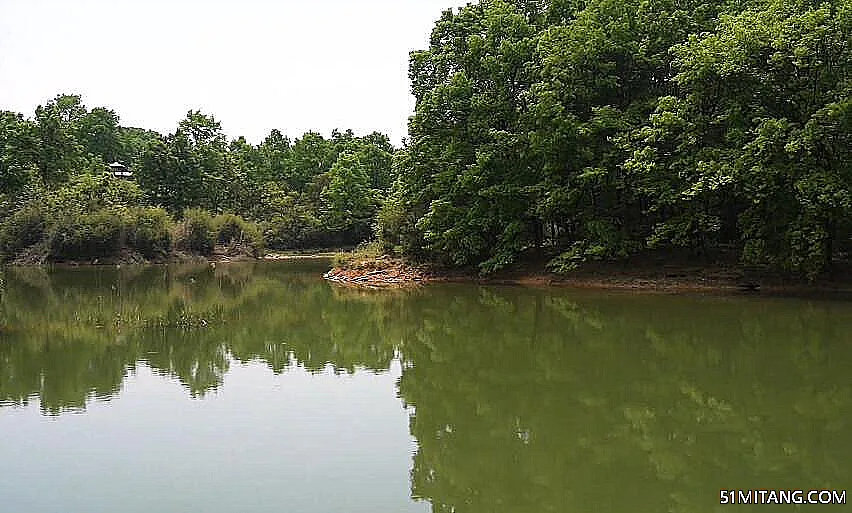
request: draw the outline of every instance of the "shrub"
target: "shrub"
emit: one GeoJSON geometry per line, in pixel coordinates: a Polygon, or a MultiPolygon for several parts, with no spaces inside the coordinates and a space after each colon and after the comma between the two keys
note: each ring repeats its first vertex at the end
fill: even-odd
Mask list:
{"type": "Polygon", "coordinates": [[[73,178],[65,185],[51,192],[47,197],[52,211],[69,211],[92,212],[104,209],[117,209],[141,205],[143,193],[139,186],[134,182],[114,177],[108,173],[84,173],[73,178]]]}
{"type": "Polygon", "coordinates": [[[367,262],[372,262],[381,258],[385,253],[382,243],[378,241],[368,241],[360,244],[350,252],[338,252],[332,258],[332,265],[336,267],[347,267],[353,264],[367,262]]]}
{"type": "Polygon", "coordinates": [[[331,238],[327,232],[323,230],[320,222],[316,217],[306,214],[295,214],[290,214],[277,216],[263,224],[263,236],[267,247],[278,250],[306,249],[311,248],[326,247],[332,244],[331,238]]]}
{"type": "Polygon", "coordinates": [[[0,223],[0,254],[5,258],[12,257],[22,250],[39,242],[43,239],[47,226],[47,222],[43,205],[37,203],[33,203],[24,206],[0,223]]]}
{"type": "Polygon", "coordinates": [[[422,232],[416,225],[419,214],[418,210],[407,204],[395,196],[391,196],[383,205],[377,215],[376,221],[375,234],[386,253],[403,254],[410,256],[424,257],[423,250],[427,245],[422,232]]]}
{"type": "Polygon", "coordinates": [[[147,258],[153,258],[167,255],[171,248],[172,239],[173,221],[165,210],[160,208],[134,208],[129,210],[127,217],[127,244],[147,258]]]}
{"type": "Polygon", "coordinates": [[[57,220],[49,235],[49,255],[55,260],[84,260],[114,256],[119,252],[123,241],[124,221],[121,216],[111,211],[101,210],[93,213],[77,214],[70,214],[57,220]]]}
{"type": "Polygon", "coordinates": [[[257,256],[263,247],[263,239],[260,228],[257,224],[246,220],[239,216],[232,214],[224,214],[217,216],[214,220],[214,224],[216,231],[216,238],[219,243],[248,248],[253,255],[257,256]]]}
{"type": "Polygon", "coordinates": [[[212,253],[216,239],[216,232],[214,228],[214,221],[209,212],[201,209],[188,209],[184,211],[182,220],[177,226],[174,240],[176,247],[183,250],[204,255],[208,255],[212,253]]]}

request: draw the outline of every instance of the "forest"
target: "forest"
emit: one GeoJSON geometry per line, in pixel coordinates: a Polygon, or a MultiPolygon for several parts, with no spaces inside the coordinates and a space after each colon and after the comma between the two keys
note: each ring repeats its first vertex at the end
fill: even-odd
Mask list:
{"type": "Polygon", "coordinates": [[[2,139],[2,222],[0,226],[0,251],[7,258],[32,262],[78,260],[115,257],[128,252],[148,260],[167,257],[173,249],[203,255],[210,254],[218,243],[257,255],[268,249],[318,248],[351,245],[371,236],[372,221],[391,183],[391,162],[394,149],[386,135],[374,133],[359,138],[350,131],[334,131],[330,139],[312,131],[292,141],[275,129],[256,147],[242,137],[228,141],[215,117],[191,110],[169,135],[120,125],[116,111],[102,107],[87,109],[79,95],[62,94],[36,109],[34,120],[12,112],[0,112],[0,132],[2,139]],[[115,176],[108,164],[118,162],[131,171],[132,177],[115,176]]]}
{"type": "Polygon", "coordinates": [[[131,249],[146,258],[174,250],[209,253],[215,243],[246,245],[256,254],[264,250],[345,246],[373,239],[386,252],[423,262],[494,272],[534,254],[546,255],[553,272],[569,272],[586,262],[623,259],[650,254],[682,254],[699,263],[724,258],[813,277],[828,271],[852,251],[852,0],[790,0],[484,0],[442,13],[433,28],[428,48],[410,53],[409,85],[416,102],[407,138],[398,149],[380,132],[364,136],[335,131],[329,139],[313,132],[291,141],[275,130],[256,147],[240,137],[229,142],[213,116],[192,110],[168,136],[120,125],[116,112],[107,108],[87,109],[78,95],[61,95],[37,108],[33,119],[9,111],[0,114],[0,251],[8,261],[90,259],[131,249]],[[126,164],[135,173],[132,180],[116,178],[105,171],[113,160],[126,164]]]}

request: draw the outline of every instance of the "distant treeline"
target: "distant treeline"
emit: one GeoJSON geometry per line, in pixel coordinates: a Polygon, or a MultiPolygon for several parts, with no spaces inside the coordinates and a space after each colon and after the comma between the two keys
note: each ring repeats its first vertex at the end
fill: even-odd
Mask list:
{"type": "Polygon", "coordinates": [[[329,139],[311,131],[293,142],[275,129],[256,147],[241,137],[229,142],[213,117],[191,110],[170,135],[120,126],[117,114],[108,108],[87,109],[78,95],[61,95],[37,108],[33,120],[9,111],[0,112],[0,252],[5,259],[20,259],[31,262],[115,257],[127,252],[149,259],[165,256],[175,249],[207,255],[216,243],[239,244],[256,254],[263,248],[292,249],[352,245],[370,237],[378,209],[392,182],[391,162],[394,149],[386,136],[376,132],[360,138],[351,132],[334,131],[329,139]],[[115,161],[126,165],[132,177],[115,176],[108,165],[115,161]]]}
{"type": "Polygon", "coordinates": [[[550,268],[564,272],[590,260],[621,259],[654,251],[686,254],[702,262],[723,256],[815,277],[852,250],[852,0],[807,1],[803,0],[483,0],[457,10],[446,10],[434,26],[428,50],[412,52],[409,72],[416,108],[404,147],[395,151],[383,135],[334,134],[329,140],[310,132],[292,143],[275,130],[259,147],[240,139],[228,143],[214,119],[192,111],[170,136],[120,127],[112,110],[85,110],[76,96],[62,96],[38,110],[33,121],[8,112],[0,116],[0,189],[4,219],[0,235],[6,255],[33,241],[28,227],[41,225],[41,217],[121,206],[160,207],[179,219],[187,207],[237,215],[257,224],[264,243],[273,248],[322,246],[353,243],[376,236],[386,250],[422,260],[490,272],[511,264],[531,251],[551,256],[550,268]],[[87,174],[98,173],[113,159],[130,164],[135,183],[118,185],[136,200],[95,194],[80,200],[84,208],[67,199],[87,174]],[[9,215],[22,212],[41,212],[10,224],[9,215]]]}

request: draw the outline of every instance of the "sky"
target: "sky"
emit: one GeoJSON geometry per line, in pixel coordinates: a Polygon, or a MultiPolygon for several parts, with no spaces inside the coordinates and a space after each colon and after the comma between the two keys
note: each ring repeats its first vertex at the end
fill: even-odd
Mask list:
{"type": "Polygon", "coordinates": [[[259,143],[274,127],[294,139],[310,129],[328,135],[334,127],[364,135],[375,130],[388,134],[396,145],[407,135],[406,122],[414,107],[407,76],[408,51],[427,48],[430,30],[443,10],[467,4],[463,0],[0,0],[0,108],[32,116],[35,108],[61,93],[81,94],[87,108],[103,106],[116,110],[123,126],[135,126],[170,134],[190,108],[215,116],[229,137],[245,136],[250,142],[259,143]]]}

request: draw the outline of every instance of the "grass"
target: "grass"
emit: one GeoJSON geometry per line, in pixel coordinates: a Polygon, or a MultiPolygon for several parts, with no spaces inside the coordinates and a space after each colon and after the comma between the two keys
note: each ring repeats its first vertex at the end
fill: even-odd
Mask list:
{"type": "Polygon", "coordinates": [[[347,252],[338,252],[333,255],[332,260],[333,266],[342,268],[354,266],[360,266],[365,263],[374,261],[384,256],[384,252],[380,243],[375,241],[361,243],[351,251],[347,252]]]}

